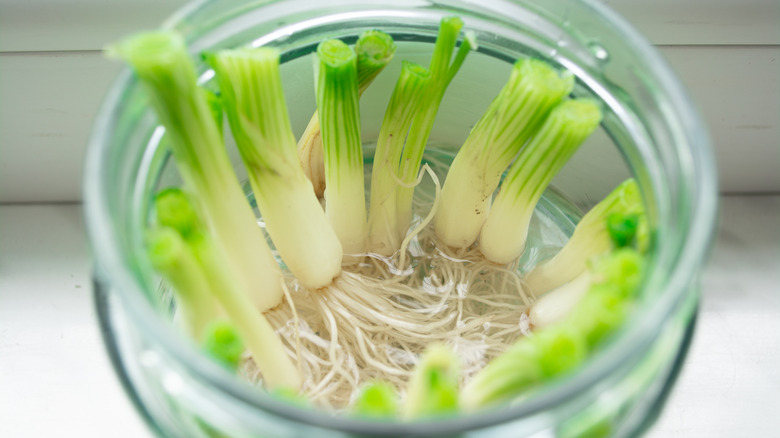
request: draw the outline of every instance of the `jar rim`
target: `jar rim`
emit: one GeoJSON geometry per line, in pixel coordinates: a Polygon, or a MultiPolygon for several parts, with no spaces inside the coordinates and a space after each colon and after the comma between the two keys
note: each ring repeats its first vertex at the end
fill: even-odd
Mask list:
{"type": "MultiPolygon", "coordinates": [[[[517,405],[475,413],[461,418],[435,419],[409,423],[380,423],[346,417],[335,417],[323,411],[304,410],[287,404],[277,402],[206,360],[191,344],[181,342],[180,335],[161,320],[144,296],[143,287],[121,261],[108,202],[109,196],[105,163],[110,145],[105,139],[117,119],[123,94],[135,81],[126,67],[111,87],[98,113],[88,147],[83,188],[85,220],[95,260],[95,275],[123,287],[116,292],[132,317],[143,329],[155,334],[156,342],[181,361],[190,373],[206,384],[215,387],[244,404],[301,423],[355,433],[371,432],[389,436],[410,433],[425,435],[471,430],[504,423],[544,411],[603,380],[619,365],[625,366],[627,357],[639,361],[638,353],[647,350],[658,335],[657,327],[661,327],[673,310],[679,307],[706,258],[715,224],[717,207],[717,189],[715,167],[708,134],[687,92],[655,49],[625,21],[607,7],[594,0],[582,0],[585,6],[625,37],[625,43],[642,51],[646,57],[650,75],[655,79],[674,108],[684,129],[686,152],[693,170],[685,176],[695,194],[690,197],[690,213],[683,239],[667,251],[675,253],[676,263],[666,280],[661,294],[631,324],[624,326],[619,335],[575,373],[517,405]]],[[[201,0],[185,7],[167,21],[164,27],[172,27],[203,8],[211,0],[201,0]]]]}

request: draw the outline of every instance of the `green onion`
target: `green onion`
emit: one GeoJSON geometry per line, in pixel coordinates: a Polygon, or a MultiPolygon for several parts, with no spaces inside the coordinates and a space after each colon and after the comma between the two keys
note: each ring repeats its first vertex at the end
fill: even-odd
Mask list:
{"type": "MultiPolygon", "coordinates": [[[[208,293],[220,304],[245,343],[269,388],[283,387],[300,388],[301,379],[297,369],[288,357],[281,341],[263,314],[254,307],[234,275],[227,257],[220,247],[216,245],[209,233],[201,228],[202,221],[186,194],[175,189],[170,189],[161,193],[157,198],[156,206],[158,221],[168,225],[176,224],[176,233],[181,239],[183,252],[196,261],[196,266],[186,273],[207,285],[208,293]],[[186,238],[181,238],[182,232],[186,232],[186,238]],[[194,272],[200,272],[202,276],[197,276],[194,272]]],[[[160,270],[165,276],[167,271],[160,270]]]]}
{"type": "Polygon", "coordinates": [[[577,225],[570,239],[553,258],[532,270],[525,278],[526,286],[537,295],[561,286],[586,271],[588,261],[595,256],[609,252],[613,246],[622,246],[625,240],[633,241],[641,222],[645,222],[643,205],[640,192],[635,180],[629,179],[622,183],[601,201],[584,215],[577,225]],[[618,242],[614,242],[613,234],[617,234],[618,242]],[[629,237],[633,230],[633,236],[629,237]]]}
{"type": "Polygon", "coordinates": [[[573,310],[568,319],[583,335],[591,348],[595,347],[622,325],[632,308],[645,271],[645,260],[643,255],[635,249],[629,248],[620,248],[596,260],[591,268],[593,278],[593,282],[586,295],[573,310]]]}
{"type": "Polygon", "coordinates": [[[521,59],[515,63],[508,81],[475,126],[456,156],[450,168],[442,190],[442,198],[434,222],[437,237],[445,244],[458,248],[468,247],[476,241],[487,215],[493,194],[499,183],[502,174],[510,164],[520,149],[537,129],[552,107],[571,91],[574,78],[569,74],[560,75],[546,63],[532,59],[521,59]]]}
{"type": "Polygon", "coordinates": [[[231,370],[236,370],[240,364],[241,358],[245,349],[244,344],[236,329],[230,322],[224,321],[217,321],[208,325],[205,329],[204,339],[202,343],[202,349],[213,358],[231,370]]]}
{"type": "Polygon", "coordinates": [[[339,40],[334,39],[321,42],[317,51],[319,59],[317,95],[317,103],[321,129],[321,137],[324,154],[324,165],[327,191],[325,191],[326,211],[330,223],[339,239],[346,254],[360,254],[365,251],[367,235],[367,222],[358,93],[357,57],[351,48],[339,40]]]}
{"type": "Polygon", "coordinates": [[[282,386],[298,388],[302,382],[297,369],[285,352],[282,342],[266,318],[245,297],[225,263],[225,256],[213,245],[208,236],[204,235],[199,239],[191,243],[202,267],[205,271],[210,285],[216,297],[239,332],[259,369],[267,386],[271,388],[282,386]]]}
{"type": "Polygon", "coordinates": [[[510,168],[495,199],[481,231],[479,247],[483,255],[489,260],[499,264],[506,264],[519,257],[524,250],[530,221],[534,208],[545,189],[552,179],[589,135],[595,130],[601,119],[601,112],[596,104],[588,100],[567,100],[555,107],[529,143],[520,153],[517,159],[510,168]]]}
{"type": "Polygon", "coordinates": [[[140,34],[129,38],[109,48],[108,53],[129,63],[149,93],[152,105],[169,138],[176,164],[187,186],[193,190],[202,206],[210,229],[215,235],[216,244],[221,246],[227,256],[238,281],[258,308],[267,309],[276,306],[282,298],[281,271],[269,248],[230,163],[212,110],[202,89],[197,86],[195,68],[181,36],[172,32],[160,31],[140,34]]]}
{"type": "Polygon", "coordinates": [[[535,328],[542,328],[551,326],[564,320],[574,309],[587,293],[591,285],[593,279],[591,273],[586,271],[576,277],[572,280],[557,287],[545,293],[535,300],[528,312],[531,325],[535,328]]]}
{"type": "MultiPolygon", "coordinates": [[[[355,45],[355,51],[357,55],[357,70],[358,92],[360,96],[392,59],[396,49],[393,39],[386,33],[376,30],[370,30],[362,33],[355,45]]],[[[310,180],[318,197],[323,197],[326,185],[320,123],[317,112],[314,113],[298,143],[298,154],[305,173],[310,180]]]]}
{"type": "Polygon", "coordinates": [[[538,384],[542,379],[542,371],[539,359],[540,355],[535,346],[523,338],[480,370],[464,388],[461,394],[461,405],[466,410],[474,410],[484,407],[508,401],[538,384]]]}
{"type": "Polygon", "coordinates": [[[369,383],[362,388],[358,396],[352,406],[352,411],[356,416],[375,418],[385,418],[390,419],[396,416],[398,411],[398,397],[393,386],[386,382],[382,381],[378,381],[369,383]]]}
{"type": "Polygon", "coordinates": [[[359,89],[359,93],[362,94],[392,59],[395,53],[396,46],[391,36],[379,30],[369,30],[362,33],[355,44],[355,51],[357,55],[357,70],[359,89]]]}
{"type": "Polygon", "coordinates": [[[295,140],[290,125],[279,72],[279,51],[269,48],[226,50],[207,55],[206,59],[215,70],[232,133],[249,174],[249,178],[260,212],[275,246],[288,268],[305,287],[316,288],[327,286],[341,271],[342,247],[315,195],[298,159],[295,140]]]}
{"type": "Polygon", "coordinates": [[[382,255],[391,255],[398,250],[411,222],[414,186],[421,164],[423,152],[445,91],[471,50],[477,47],[473,34],[467,35],[457,52],[453,61],[452,57],[458,35],[464,23],[457,17],[445,17],[441,21],[429,71],[409,63],[405,63],[384,118],[376,148],[372,178],[369,217],[369,250],[382,255]]]}
{"type": "Polygon", "coordinates": [[[398,166],[407,132],[422,99],[422,92],[430,80],[430,74],[428,70],[416,64],[404,61],[400,76],[395,86],[380,129],[374,157],[371,179],[369,214],[368,218],[369,234],[369,249],[373,252],[387,256],[393,254],[401,244],[397,231],[397,205],[396,192],[398,177],[398,166]]]}
{"type": "Polygon", "coordinates": [[[221,98],[217,94],[212,91],[202,88],[201,90],[205,97],[210,109],[216,125],[219,132],[221,138],[223,134],[223,118],[224,112],[221,98]]]}
{"type": "Polygon", "coordinates": [[[180,317],[187,332],[197,341],[201,340],[205,329],[219,314],[219,309],[217,303],[211,293],[205,275],[201,270],[197,259],[176,230],[166,227],[160,227],[150,230],[147,234],[146,243],[147,253],[154,268],[163,275],[173,288],[180,317]]]}
{"type": "Polygon", "coordinates": [[[571,371],[583,362],[587,353],[587,344],[584,338],[574,326],[563,324],[559,324],[519,340],[508,350],[494,359],[474,376],[464,389],[462,395],[463,409],[472,410],[499,403],[511,401],[533,387],[571,371]]]}
{"type": "Polygon", "coordinates": [[[450,348],[440,344],[434,344],[426,348],[414,370],[408,386],[405,402],[402,408],[404,417],[408,419],[446,415],[457,411],[459,404],[458,400],[459,384],[459,359],[450,348]]]}
{"type": "Polygon", "coordinates": [[[644,264],[642,256],[638,251],[630,248],[621,248],[595,259],[588,270],[569,282],[544,294],[534,302],[528,313],[532,325],[536,328],[543,328],[568,320],[573,322],[587,339],[590,346],[594,346],[605,336],[623,322],[642,279],[644,264]]]}
{"type": "Polygon", "coordinates": [[[402,184],[397,188],[398,219],[397,223],[399,237],[401,241],[405,236],[412,218],[412,205],[414,190],[414,183],[419,172],[425,147],[431,132],[437,113],[446,90],[470,51],[478,48],[474,33],[467,33],[465,38],[458,50],[454,60],[451,60],[458,33],[463,26],[463,22],[457,17],[447,17],[441,20],[440,28],[429,69],[431,73],[431,81],[424,94],[421,105],[410,128],[400,161],[399,174],[402,184]]]}

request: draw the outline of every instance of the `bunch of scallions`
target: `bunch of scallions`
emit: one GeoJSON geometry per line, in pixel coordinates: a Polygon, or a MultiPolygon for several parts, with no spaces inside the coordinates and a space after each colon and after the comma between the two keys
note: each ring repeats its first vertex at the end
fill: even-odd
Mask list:
{"type": "Polygon", "coordinates": [[[203,53],[202,58],[215,72],[215,80],[199,86],[193,57],[180,36],[170,31],[144,32],[113,45],[108,54],[129,63],[148,94],[184,184],[163,189],[154,196],[146,239],[149,260],[175,295],[177,324],[214,359],[284,399],[354,415],[405,420],[470,411],[516,400],[577,367],[619,326],[631,310],[641,281],[648,236],[641,195],[634,180],[625,181],[581,219],[570,239],[556,255],[522,275],[516,263],[524,251],[534,208],[553,177],[601,122],[601,109],[593,100],[570,98],[575,78],[537,59],[518,59],[508,79],[458,151],[442,185],[422,156],[445,91],[477,43],[457,16],[442,19],[429,67],[403,61],[377,137],[367,188],[359,98],[392,59],[396,48],[392,38],[379,30],[365,31],[352,47],[337,38],[320,42],[314,55],[317,110],[299,140],[291,128],[279,70],[280,53],[273,48],[257,47],[203,53]],[[226,137],[234,141],[244,163],[261,221],[255,215],[227,155],[226,137]],[[414,190],[427,173],[433,179],[434,193],[422,194],[414,190]],[[230,134],[222,134],[225,118],[230,134]]]}

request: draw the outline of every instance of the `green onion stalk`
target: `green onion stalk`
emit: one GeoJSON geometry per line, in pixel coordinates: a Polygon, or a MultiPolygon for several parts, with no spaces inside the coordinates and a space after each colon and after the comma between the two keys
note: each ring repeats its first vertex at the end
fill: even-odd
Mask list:
{"type": "MultiPolygon", "coordinates": [[[[636,203],[639,203],[640,212],[628,204],[610,203],[610,199],[614,200],[616,193],[622,193],[627,189],[637,191],[632,179],[615,189],[612,194],[591,210],[607,226],[598,226],[593,217],[583,217],[573,237],[580,229],[579,240],[566,244],[577,249],[572,252],[588,260],[584,262],[572,256],[568,263],[585,266],[584,271],[576,275],[573,279],[564,281],[551,278],[549,282],[557,285],[539,297],[533,304],[528,313],[531,324],[537,328],[548,326],[564,319],[578,307],[592,285],[605,282],[605,276],[611,278],[608,282],[622,285],[623,292],[621,296],[627,295],[626,291],[638,286],[639,258],[643,250],[626,251],[622,249],[642,246],[640,223],[646,222],[641,210],[641,200],[636,192],[636,203]],[[602,242],[593,242],[583,237],[587,235],[600,238],[607,234],[607,250],[600,252],[596,251],[590,252],[591,248],[597,249],[602,242]]],[[[564,269],[563,276],[569,272],[564,269]]],[[[543,265],[544,270],[550,268],[543,265]]],[[[562,263],[559,259],[556,263],[562,263]]]]}
{"type": "Polygon", "coordinates": [[[582,334],[571,325],[559,324],[519,340],[505,352],[494,359],[474,376],[464,388],[461,395],[461,403],[464,410],[471,411],[497,404],[509,402],[541,384],[570,371],[582,363],[587,356],[587,344],[582,334]]]}
{"type": "Polygon", "coordinates": [[[176,165],[187,187],[193,190],[205,213],[208,224],[215,237],[216,244],[223,248],[234,276],[248,294],[256,307],[265,310],[276,306],[282,300],[281,271],[273,256],[235,174],[224,147],[224,143],[206,94],[198,86],[195,68],[182,37],[168,30],[138,34],[108,48],[108,55],[128,62],[148,92],[153,107],[169,138],[176,165]]]}
{"type": "Polygon", "coordinates": [[[205,97],[209,107],[211,111],[212,116],[215,121],[219,134],[222,139],[223,135],[223,122],[224,110],[221,99],[215,92],[201,87],[200,89],[202,93],[205,97]]]}
{"type": "MultiPolygon", "coordinates": [[[[238,333],[245,343],[262,375],[265,383],[269,388],[286,387],[297,389],[301,384],[301,378],[298,371],[287,354],[280,339],[264,315],[254,306],[230,269],[226,254],[214,241],[211,234],[203,226],[196,208],[190,204],[187,195],[176,189],[164,191],[157,199],[156,205],[158,224],[164,230],[175,230],[174,235],[178,235],[181,242],[180,249],[184,258],[196,261],[196,266],[185,274],[190,275],[192,280],[202,281],[206,291],[221,307],[238,333]]],[[[152,261],[159,256],[160,244],[148,245],[152,261]]],[[[171,233],[167,232],[166,238],[172,239],[171,233]]],[[[168,273],[163,269],[163,276],[168,273]]]]}
{"type": "Polygon", "coordinates": [[[396,191],[398,178],[397,169],[407,132],[422,100],[422,92],[430,79],[430,72],[417,64],[403,61],[400,77],[395,86],[380,129],[373,162],[368,221],[369,234],[368,238],[370,251],[387,256],[391,255],[401,246],[397,231],[397,214],[396,191]]]}
{"type": "Polygon", "coordinates": [[[622,183],[584,215],[577,225],[570,239],[554,257],[533,269],[524,280],[527,287],[537,296],[571,281],[586,271],[588,261],[595,256],[609,252],[613,247],[630,245],[634,240],[641,223],[645,222],[644,209],[641,194],[635,180],[630,178],[622,183]]]}
{"type": "MultiPolygon", "coordinates": [[[[581,284],[584,293],[578,304],[553,323],[536,329],[530,336],[520,339],[509,349],[494,359],[473,377],[461,394],[462,406],[467,410],[474,410],[498,403],[511,401],[550,380],[570,372],[587,358],[588,353],[596,349],[623,324],[633,307],[645,270],[644,256],[634,248],[622,247],[597,258],[590,267],[590,277],[587,284],[581,284]]],[[[548,302],[543,305],[554,305],[557,303],[548,302]]]]}
{"type": "Polygon", "coordinates": [[[593,281],[590,271],[586,271],[578,275],[573,279],[545,293],[535,300],[528,311],[529,320],[532,327],[537,329],[551,326],[565,319],[580,302],[586,294],[593,281]]]}
{"type": "Polygon", "coordinates": [[[595,347],[618,328],[625,320],[632,309],[644,275],[646,263],[645,256],[634,248],[624,247],[613,251],[595,260],[591,268],[592,282],[585,297],[576,305],[566,320],[571,322],[582,332],[591,348],[595,347]]]}
{"type": "Polygon", "coordinates": [[[399,174],[402,183],[397,190],[398,215],[397,232],[401,241],[405,237],[412,218],[412,205],[415,186],[414,183],[420,170],[423,154],[442,100],[446,90],[464,62],[470,51],[478,48],[475,34],[468,32],[452,60],[453,49],[458,31],[464,25],[458,17],[449,17],[442,20],[440,35],[437,39],[429,69],[432,78],[423,98],[421,107],[410,128],[400,161],[399,174]]]}
{"type": "Polygon", "coordinates": [[[421,165],[424,150],[445,91],[462,65],[470,51],[478,47],[473,34],[468,33],[453,58],[453,54],[463,22],[459,17],[444,17],[441,22],[428,73],[422,91],[410,96],[402,90],[409,75],[399,79],[393,98],[404,96],[413,102],[401,102],[414,108],[409,127],[395,119],[388,120],[388,115],[399,111],[399,103],[392,99],[381,128],[375,156],[370,200],[369,221],[369,250],[382,255],[391,255],[398,250],[411,222],[414,187],[421,165]]]}
{"type": "Polygon", "coordinates": [[[384,381],[377,381],[366,384],[360,391],[351,408],[353,414],[360,417],[365,417],[375,419],[393,419],[398,414],[398,397],[392,385],[384,381]]]}
{"type": "Polygon", "coordinates": [[[460,375],[459,360],[451,349],[441,344],[432,344],[426,348],[414,370],[408,386],[405,402],[402,408],[402,415],[407,419],[447,415],[457,412],[459,408],[459,379],[460,375]]]}
{"type": "Polygon", "coordinates": [[[520,153],[510,168],[493,203],[481,231],[479,247],[486,259],[498,264],[506,264],[518,258],[524,249],[532,213],[543,192],[557,173],[585,140],[598,126],[601,120],[601,111],[593,101],[582,99],[564,101],[553,108],[538,131],[520,153]]]}
{"type": "Polygon", "coordinates": [[[268,232],[283,261],[302,285],[308,288],[320,288],[328,285],[340,274],[343,251],[340,242],[329,222],[302,168],[297,155],[296,143],[290,125],[288,112],[283,93],[279,68],[279,52],[275,49],[262,47],[220,51],[206,56],[206,60],[215,70],[230,127],[247,170],[257,203],[268,232]]]}
{"type": "Polygon", "coordinates": [[[217,302],[211,293],[206,277],[193,253],[188,249],[184,240],[174,229],[167,227],[156,227],[147,232],[146,241],[147,253],[154,268],[163,275],[172,288],[176,298],[178,322],[182,324],[186,332],[196,341],[202,341],[206,327],[219,316],[219,310],[217,302]]]}
{"type": "MultiPolygon", "coordinates": [[[[357,40],[354,50],[357,55],[357,68],[358,96],[362,94],[391,60],[396,50],[396,46],[391,36],[378,30],[370,30],[362,33],[357,40]]],[[[323,197],[326,186],[326,181],[319,114],[315,111],[298,143],[298,154],[305,173],[310,180],[318,197],[323,197]]]]}
{"type": "Polygon", "coordinates": [[[465,248],[473,244],[478,237],[489,210],[493,193],[499,184],[502,174],[511,163],[520,149],[539,127],[551,109],[569,93],[573,86],[573,75],[566,73],[561,75],[546,63],[533,59],[521,59],[515,63],[508,81],[474,127],[453,161],[442,189],[440,206],[434,219],[436,235],[441,242],[454,248],[465,248]]]}
{"type": "Polygon", "coordinates": [[[245,347],[243,340],[234,325],[228,321],[222,320],[217,320],[205,327],[202,348],[208,355],[227,368],[233,371],[238,370],[245,347]]]}
{"type": "Polygon", "coordinates": [[[334,39],[323,41],[318,47],[317,54],[319,59],[317,83],[317,103],[321,129],[321,138],[324,155],[326,214],[346,254],[353,255],[361,254],[365,251],[367,235],[367,220],[359,107],[357,63],[357,57],[353,49],[341,41],[334,39]]]}

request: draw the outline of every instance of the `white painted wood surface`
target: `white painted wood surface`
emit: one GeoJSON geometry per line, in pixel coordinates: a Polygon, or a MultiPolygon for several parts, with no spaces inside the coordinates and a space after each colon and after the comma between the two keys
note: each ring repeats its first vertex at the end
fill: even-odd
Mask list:
{"type": "MultiPolygon", "coordinates": [[[[34,51],[99,50],[107,43],[133,31],[156,26],[183,4],[184,0],[0,0],[0,51],[34,51]]],[[[626,18],[655,44],[762,45],[780,44],[780,2],[772,0],[600,0],[626,18]]]]}
{"type": "Polygon", "coordinates": [[[654,44],[661,45],[771,45],[780,44],[780,2],[776,0],[600,0],[624,17],[654,44]]]}
{"type": "Polygon", "coordinates": [[[725,47],[707,46],[667,46],[660,49],[687,87],[703,115],[711,133],[716,157],[721,191],[731,193],[768,192],[780,192],[780,46],[725,47]]]}
{"type": "Polygon", "coordinates": [[[0,202],[21,202],[72,201],[81,199],[81,180],[86,143],[92,123],[102,99],[119,69],[119,65],[106,60],[97,52],[42,52],[33,54],[0,54],[0,202]]]}
{"type": "MultiPolygon", "coordinates": [[[[103,59],[99,51],[105,44],[135,30],[155,27],[185,0],[0,0],[0,203],[77,201],[81,199],[80,189],[83,157],[90,128],[100,102],[120,66],[103,59]]],[[[780,192],[780,36],[780,0],[604,0],[649,37],[669,60],[698,103],[710,127],[715,145],[721,188],[725,192],[780,192]]]]}
{"type": "Polygon", "coordinates": [[[93,303],[90,272],[91,266],[85,237],[80,205],[0,206],[0,334],[0,436],[9,438],[78,437],[143,438],[151,435],[122,389],[103,346],[93,303]]]}
{"type": "Polygon", "coordinates": [[[181,6],[186,4],[186,0],[0,0],[0,52],[65,51],[100,50],[108,43],[137,30],[154,28],[181,6]]]}

